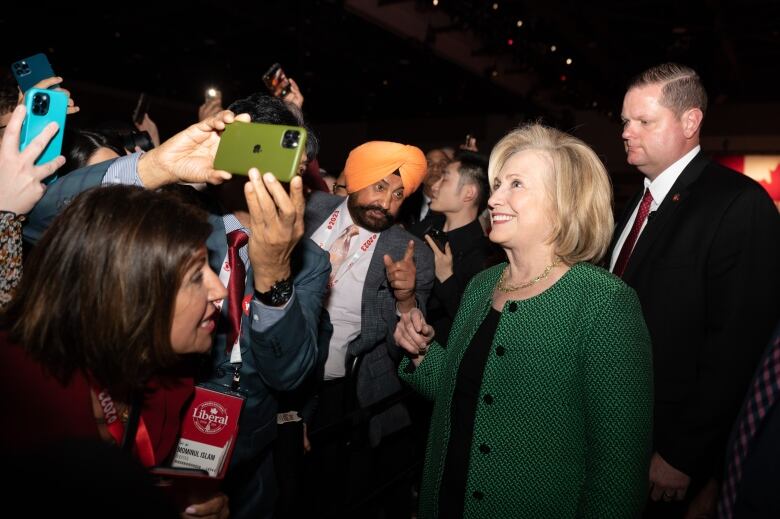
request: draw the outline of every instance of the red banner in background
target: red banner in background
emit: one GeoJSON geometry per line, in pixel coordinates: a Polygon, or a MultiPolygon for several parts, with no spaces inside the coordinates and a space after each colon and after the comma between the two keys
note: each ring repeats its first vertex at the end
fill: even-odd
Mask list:
{"type": "Polygon", "coordinates": [[[731,156],[723,156],[714,158],[716,161],[725,166],[749,176],[761,184],[773,200],[776,205],[780,205],[780,155],[733,155],[731,156]]]}

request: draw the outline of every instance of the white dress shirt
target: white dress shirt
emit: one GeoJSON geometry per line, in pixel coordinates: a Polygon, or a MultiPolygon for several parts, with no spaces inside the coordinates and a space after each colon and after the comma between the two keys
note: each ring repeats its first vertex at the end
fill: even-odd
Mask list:
{"type": "MultiPolygon", "coordinates": [[[[644,182],[645,189],[649,189],[653,199],[650,208],[650,214],[657,210],[685,168],[699,152],[701,148],[698,145],[666,169],[652,181],[645,177],[644,182]]],[[[613,270],[621,250],[633,226],[641,201],[635,207],[631,216],[622,231],[613,251],[610,263],[610,271],[613,270]]],[[[649,217],[643,224],[638,237],[637,242],[647,224],[649,217]]]]}
{"type": "MultiPolygon", "coordinates": [[[[361,313],[363,288],[368,269],[380,234],[358,227],[360,233],[351,239],[347,258],[335,274],[335,284],[326,296],[325,305],[329,313],[334,330],[329,345],[329,351],[325,366],[324,378],[328,381],[346,376],[346,362],[347,348],[350,342],[360,335],[361,327],[361,313]],[[359,249],[374,235],[377,235],[364,252],[359,249]]],[[[346,199],[336,209],[338,216],[332,229],[327,229],[331,216],[312,234],[311,239],[327,252],[335,240],[342,234],[345,229],[354,223],[349,212],[346,199]]]]}

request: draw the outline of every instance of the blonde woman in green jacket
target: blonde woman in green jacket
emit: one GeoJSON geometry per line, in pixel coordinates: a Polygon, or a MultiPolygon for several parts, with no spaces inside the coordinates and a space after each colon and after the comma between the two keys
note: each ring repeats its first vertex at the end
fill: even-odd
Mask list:
{"type": "Polygon", "coordinates": [[[400,376],[434,404],[419,507],[420,518],[627,518],[639,516],[647,495],[652,426],[652,372],[650,340],[635,292],[616,277],[591,263],[598,262],[608,248],[613,227],[610,180],[604,167],[593,151],[579,139],[540,125],[528,125],[507,134],[492,151],[488,169],[493,192],[489,201],[492,223],[490,239],[505,248],[509,261],[475,275],[465,292],[446,346],[433,341],[435,332],[417,309],[401,317],[394,338],[407,354],[399,369],[400,376]]]}

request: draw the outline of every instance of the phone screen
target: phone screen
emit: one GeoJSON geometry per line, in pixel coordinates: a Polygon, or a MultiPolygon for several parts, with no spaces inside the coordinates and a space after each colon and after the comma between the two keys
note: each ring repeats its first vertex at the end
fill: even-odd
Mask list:
{"type": "Polygon", "coordinates": [[[263,75],[263,80],[270,93],[276,97],[285,97],[290,91],[290,81],[286,76],[281,66],[277,62],[263,75]]]}

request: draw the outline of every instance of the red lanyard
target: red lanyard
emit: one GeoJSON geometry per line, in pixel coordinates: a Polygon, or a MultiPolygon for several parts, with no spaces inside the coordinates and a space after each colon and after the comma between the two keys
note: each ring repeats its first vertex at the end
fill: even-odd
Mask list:
{"type": "MultiPolygon", "coordinates": [[[[114,439],[117,445],[121,446],[125,432],[125,426],[118,414],[118,411],[108,391],[95,392],[99,403],[100,404],[108,431],[114,439]]],[[[145,467],[151,467],[156,465],[154,450],[149,433],[142,416],[139,416],[138,424],[135,439],[135,445],[138,458],[145,467]]]]}

